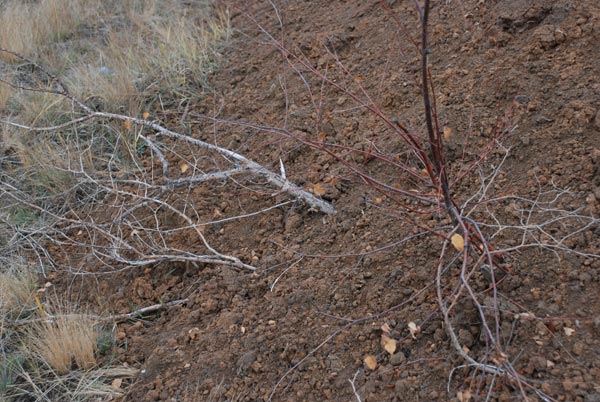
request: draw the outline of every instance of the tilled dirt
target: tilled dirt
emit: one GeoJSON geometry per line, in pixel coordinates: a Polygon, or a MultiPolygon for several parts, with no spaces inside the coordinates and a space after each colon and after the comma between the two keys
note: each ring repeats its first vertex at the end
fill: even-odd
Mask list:
{"type": "MultiPolygon", "coordinates": [[[[463,361],[453,348],[442,323],[434,282],[442,242],[438,237],[417,235],[421,229],[408,223],[397,206],[365,185],[332,157],[276,133],[203,120],[195,114],[218,115],[218,119],[285,128],[292,132],[363,149],[382,143],[387,153],[402,152],[402,143],[351,97],[329,87],[294,64],[307,77],[303,83],[260,26],[293,52],[302,52],[313,65],[343,83],[335,58],[347,68],[356,85],[361,85],[385,114],[422,131],[419,56],[412,42],[420,39],[413,1],[390,1],[389,7],[406,31],[401,31],[389,12],[377,2],[308,0],[276,3],[277,14],[269,2],[228,3],[235,33],[224,54],[221,67],[210,79],[215,92],[186,110],[193,136],[235,149],[278,172],[280,158],[290,180],[332,202],[338,213],[329,217],[294,203],[253,216],[207,228],[205,234],[213,246],[259,267],[256,272],[180,263],[165,263],[92,278],[59,273],[54,283],[83,305],[100,306],[102,314],[119,314],[152,304],[187,298],[188,302],[143,320],[118,325],[115,361],[141,368],[124,401],[346,401],[357,400],[349,380],[355,378],[356,393],[365,401],[521,400],[524,393],[532,400],[543,400],[534,389],[523,389],[501,376],[483,378],[463,361]],[[382,324],[387,323],[399,349],[391,356],[381,347],[382,324]],[[378,366],[370,370],[362,360],[372,354],[378,366]],[[421,331],[411,336],[408,322],[417,323],[421,331]]],[[[498,130],[504,130],[501,147],[496,147],[480,165],[486,172],[508,155],[492,189],[497,197],[508,195],[535,198],[540,190],[569,189],[556,206],[598,216],[600,193],[600,6],[596,0],[569,1],[435,1],[430,18],[430,63],[440,123],[448,129],[448,159],[454,173],[483,153],[498,130]]],[[[567,239],[564,245],[580,253],[564,255],[537,248],[521,248],[509,254],[510,273],[498,286],[501,317],[499,332],[514,367],[536,389],[559,401],[600,401],[600,261],[585,254],[600,254],[600,229],[594,225],[567,239]]],[[[217,217],[257,211],[290,198],[254,184],[253,190],[244,185],[202,186],[190,192],[190,200],[209,216],[217,217]]],[[[454,308],[452,317],[460,343],[477,357],[485,351],[479,315],[466,300],[454,308]]],[[[454,186],[460,204],[479,191],[479,170],[473,170],[454,186]]],[[[523,217],[517,204],[499,202],[490,206],[499,220],[517,221],[523,217]]],[[[393,166],[357,159],[356,163],[374,175],[390,178],[398,175],[393,166]]],[[[520,243],[509,230],[494,240],[506,247],[520,243]]],[[[449,224],[435,216],[417,224],[449,224]]],[[[193,247],[195,239],[181,238],[181,248],[193,247]]],[[[177,124],[178,118],[165,120],[166,124],[177,124]]]]}

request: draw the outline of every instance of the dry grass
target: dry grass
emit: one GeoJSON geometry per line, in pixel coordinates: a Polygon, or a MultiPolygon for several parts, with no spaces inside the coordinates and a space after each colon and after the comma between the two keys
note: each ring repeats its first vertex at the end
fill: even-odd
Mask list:
{"type": "Polygon", "coordinates": [[[4,400],[3,396],[13,384],[16,378],[16,370],[22,360],[22,356],[18,349],[19,335],[10,325],[10,321],[27,317],[35,310],[35,304],[33,296],[36,288],[36,277],[29,267],[21,259],[11,258],[1,260],[4,265],[3,270],[0,274],[0,390],[0,400],[4,400]]]}
{"type": "Polygon", "coordinates": [[[40,321],[33,316],[25,331],[20,331],[11,325],[11,320],[0,321],[2,331],[3,341],[0,345],[0,401],[69,401],[76,402],[110,400],[123,395],[125,391],[124,387],[138,374],[139,369],[123,367],[98,367],[97,357],[100,332],[96,321],[84,315],[70,314],[64,310],[52,315],[52,321],[40,321]],[[115,387],[112,381],[118,378],[120,386],[115,387]]]}
{"type": "MultiPolygon", "coordinates": [[[[219,44],[228,38],[230,30],[228,13],[210,8],[210,1],[183,2],[178,0],[45,0],[0,0],[0,46],[24,55],[57,76],[69,87],[70,92],[94,109],[140,116],[143,112],[200,99],[206,87],[206,77],[216,64],[219,44]]],[[[0,400],[59,400],[80,401],[118,395],[121,391],[110,387],[110,378],[129,377],[136,373],[119,373],[97,367],[99,332],[95,322],[80,316],[59,315],[53,322],[38,322],[24,327],[14,326],[14,320],[31,317],[37,311],[34,299],[35,277],[28,266],[0,273],[0,400]]],[[[136,133],[129,128],[105,122],[96,122],[45,133],[24,132],[2,125],[0,178],[12,192],[17,191],[27,200],[59,215],[72,200],[83,206],[87,193],[77,186],[77,174],[124,170],[136,165],[136,133]]],[[[58,95],[13,88],[8,84],[45,91],[55,85],[31,65],[4,52],[0,53],[0,116],[35,127],[57,125],[81,116],[69,101],[58,95]]],[[[0,193],[0,249],[3,257],[23,251],[13,240],[29,230],[37,230],[45,225],[34,209],[11,198],[8,191],[0,193]]]]}
{"type": "Polygon", "coordinates": [[[96,366],[96,358],[95,354],[97,347],[99,333],[93,321],[80,315],[71,316],[67,315],[60,315],[51,322],[44,322],[33,325],[29,330],[28,337],[28,350],[32,352],[35,358],[51,368],[59,375],[66,374],[74,368],[88,370],[96,366]]]}
{"type": "MultiPolygon", "coordinates": [[[[8,0],[0,8],[0,45],[32,58],[60,75],[80,99],[95,98],[107,110],[137,114],[147,102],[149,97],[165,91],[171,94],[191,96],[190,90],[199,91],[206,82],[206,75],[214,66],[217,45],[228,37],[230,30],[228,13],[215,11],[209,19],[206,5],[199,2],[191,6],[184,6],[177,0],[135,0],[98,2],[87,0],[44,0],[25,4],[20,0],[8,0]]],[[[24,97],[19,103],[23,109],[44,110],[39,98],[30,94],[18,94],[24,97]]],[[[7,107],[7,90],[0,94],[0,108],[7,107]]],[[[6,62],[16,61],[14,56],[2,54],[6,62]]]]}
{"type": "Polygon", "coordinates": [[[5,85],[0,85],[0,110],[3,110],[7,108],[8,102],[8,101],[13,94],[13,89],[5,85]]]}
{"type": "Polygon", "coordinates": [[[194,91],[202,93],[201,87],[206,84],[206,75],[214,66],[216,44],[229,36],[228,14],[220,12],[214,22],[202,23],[197,22],[198,15],[189,14],[181,10],[171,1],[166,1],[158,9],[155,2],[144,2],[148,4],[139,10],[123,9],[121,24],[130,28],[122,30],[110,30],[104,39],[105,45],[98,47],[93,58],[94,62],[70,67],[65,77],[65,81],[77,90],[80,98],[95,96],[106,105],[119,105],[121,112],[137,115],[144,105],[158,95],[163,96],[167,102],[176,97],[179,102],[182,97],[186,98],[194,95],[194,91]]]}
{"type": "Polygon", "coordinates": [[[23,380],[17,386],[8,384],[7,391],[3,395],[0,387],[0,397],[5,396],[4,401],[48,401],[80,402],[91,401],[96,402],[113,400],[124,395],[126,390],[120,387],[116,387],[113,381],[117,380],[120,385],[124,386],[130,383],[132,378],[136,377],[139,373],[139,369],[124,367],[100,368],[86,371],[80,370],[72,371],[64,375],[57,375],[54,371],[37,368],[36,375],[32,376],[32,364],[21,361],[13,361],[11,375],[15,374],[23,380]]]}
{"type": "Polygon", "coordinates": [[[64,152],[68,147],[66,143],[66,139],[60,135],[55,136],[51,141],[38,140],[34,135],[28,142],[28,136],[26,135],[21,137],[20,141],[14,143],[14,150],[18,156],[20,163],[20,167],[19,172],[23,180],[22,183],[28,185],[32,192],[41,195],[56,195],[71,188],[74,183],[74,179],[71,173],[67,171],[69,163],[75,156],[64,152]]]}
{"type": "Polygon", "coordinates": [[[19,318],[26,312],[31,311],[35,306],[34,300],[32,296],[36,286],[36,278],[33,272],[22,261],[16,260],[12,260],[10,266],[5,268],[7,270],[0,273],[0,317],[19,318]]]}
{"type": "MultiPolygon", "coordinates": [[[[156,107],[185,102],[203,96],[207,74],[214,68],[219,44],[228,38],[230,31],[228,12],[214,10],[201,1],[186,5],[177,0],[111,0],[103,2],[88,0],[43,0],[32,2],[17,0],[0,1],[0,47],[6,47],[34,60],[61,78],[75,96],[97,109],[137,116],[156,107]]],[[[28,178],[31,187],[54,193],[67,192],[73,183],[62,171],[78,157],[80,149],[85,148],[99,159],[129,163],[136,150],[135,136],[121,127],[108,127],[104,124],[97,124],[75,133],[70,130],[45,136],[24,134],[16,129],[3,127],[3,147],[11,147],[23,165],[18,174],[28,178]],[[73,151],[73,144],[82,146],[73,151]]],[[[46,93],[16,90],[5,84],[0,84],[0,114],[10,114],[12,120],[35,126],[49,126],[63,123],[76,116],[77,111],[62,97],[46,93]]],[[[0,79],[22,86],[44,90],[51,86],[46,77],[33,74],[31,68],[5,52],[0,52],[0,79]]]]}
{"type": "MultiPolygon", "coordinates": [[[[48,42],[58,42],[74,32],[77,28],[81,24],[94,13],[94,1],[78,0],[42,0],[38,2],[26,2],[18,0],[10,0],[3,3],[0,18],[0,43],[19,53],[33,57],[39,56],[42,49],[47,46],[48,42]]],[[[2,56],[10,61],[15,61],[15,58],[8,55],[2,56]]]]}

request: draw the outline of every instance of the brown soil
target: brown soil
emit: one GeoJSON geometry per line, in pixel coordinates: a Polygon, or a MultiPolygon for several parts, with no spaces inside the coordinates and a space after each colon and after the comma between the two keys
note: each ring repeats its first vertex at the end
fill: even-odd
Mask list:
{"type": "MultiPolygon", "coordinates": [[[[394,203],[369,188],[331,157],[272,132],[201,121],[194,124],[192,134],[231,147],[276,171],[281,157],[290,179],[308,190],[320,182],[338,212],[330,218],[299,205],[288,205],[255,216],[206,229],[212,246],[261,267],[255,274],[221,267],[165,263],[96,277],[59,274],[54,283],[84,306],[100,305],[103,314],[120,313],[161,302],[188,298],[188,302],[141,321],[118,324],[116,361],[142,368],[124,401],[264,401],[272,394],[276,401],[356,401],[349,381],[357,371],[355,386],[363,401],[445,401],[470,392],[472,400],[517,400],[523,393],[506,378],[486,378],[466,367],[451,345],[442,324],[433,285],[441,244],[439,237],[416,237],[408,242],[377,251],[415,232],[394,203]],[[382,324],[388,324],[400,350],[390,357],[380,343],[382,324]],[[379,365],[373,371],[365,367],[363,358],[374,354],[379,365]],[[422,328],[413,340],[407,326],[412,320],[422,328]],[[347,319],[359,319],[392,309],[383,315],[349,325],[347,319]],[[306,357],[300,367],[287,371],[306,357]]],[[[502,142],[512,149],[493,190],[495,195],[535,197],[541,185],[568,188],[571,192],[559,206],[597,215],[600,190],[600,5],[598,1],[435,0],[431,16],[431,67],[441,125],[453,129],[448,148],[453,173],[484,151],[500,120],[499,130],[510,127],[502,142]]],[[[235,34],[224,55],[224,63],[211,80],[215,93],[190,109],[190,113],[218,113],[221,119],[284,127],[299,135],[317,137],[322,131],[328,140],[365,149],[372,143],[391,154],[402,151],[402,143],[372,114],[358,107],[354,100],[329,86],[322,90],[319,79],[306,73],[310,92],[276,48],[257,27],[257,22],[292,51],[301,51],[316,66],[349,86],[362,85],[389,118],[396,116],[419,131],[423,126],[419,80],[419,58],[410,40],[377,2],[312,0],[277,2],[283,31],[269,2],[251,0],[241,9],[230,3],[235,34]],[[344,81],[325,47],[335,53],[354,78],[355,83],[344,81]]],[[[558,255],[532,247],[509,254],[511,273],[498,287],[502,314],[501,337],[514,367],[538,389],[559,401],[600,401],[600,260],[579,255],[558,255]],[[515,314],[530,312],[540,319],[516,319],[515,314]]],[[[288,197],[232,184],[190,192],[201,213],[232,215],[260,210],[288,197]]],[[[478,314],[466,301],[452,310],[460,342],[479,357],[485,350],[478,314]]],[[[568,240],[567,246],[581,253],[600,253],[599,227],[591,227],[568,240]]],[[[418,40],[417,21],[412,1],[390,1],[390,7],[414,39],[418,40]]],[[[476,170],[454,187],[459,204],[478,190],[476,170]]],[[[357,159],[356,163],[370,173],[389,179],[398,175],[391,166],[357,159]]],[[[513,204],[496,203],[495,215],[506,220],[520,217],[513,204]]],[[[505,154],[498,147],[481,166],[487,170],[505,154]]],[[[504,247],[518,244],[509,231],[494,240],[504,247]]],[[[530,389],[524,390],[531,400],[542,400],[530,389]]],[[[430,216],[425,224],[445,224],[430,216]]],[[[181,239],[181,248],[190,247],[188,239],[181,239]]]]}

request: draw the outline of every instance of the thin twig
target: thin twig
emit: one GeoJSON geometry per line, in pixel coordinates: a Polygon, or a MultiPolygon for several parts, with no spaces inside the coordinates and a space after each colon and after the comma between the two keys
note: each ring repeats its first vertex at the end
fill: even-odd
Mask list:
{"type": "Polygon", "coordinates": [[[105,321],[120,322],[143,318],[150,314],[174,307],[186,304],[189,300],[186,298],[165,303],[157,304],[137,309],[133,312],[113,315],[78,314],[51,314],[46,312],[44,318],[22,319],[7,323],[11,328],[43,322],[44,323],[51,323],[58,319],[72,319],[83,318],[101,322],[105,321]]]}

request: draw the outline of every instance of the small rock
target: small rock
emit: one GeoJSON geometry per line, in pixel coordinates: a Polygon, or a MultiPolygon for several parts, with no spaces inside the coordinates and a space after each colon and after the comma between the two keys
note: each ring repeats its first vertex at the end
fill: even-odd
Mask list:
{"type": "Polygon", "coordinates": [[[543,383],[541,387],[542,391],[547,394],[551,394],[552,390],[549,384],[547,383],[543,383]]]}
{"type": "Polygon", "coordinates": [[[406,357],[403,352],[399,351],[398,352],[391,356],[389,359],[390,364],[394,366],[398,366],[405,362],[406,361],[406,357]]]}
{"type": "Polygon", "coordinates": [[[573,350],[574,354],[579,356],[583,355],[583,354],[585,350],[585,345],[581,342],[576,342],[573,346],[573,350]]]}
{"type": "Polygon", "coordinates": [[[529,102],[530,98],[526,95],[517,95],[515,98],[516,101],[521,104],[525,104],[529,102]]]}
{"type": "Polygon", "coordinates": [[[531,363],[536,371],[541,372],[539,371],[544,371],[548,368],[547,361],[548,360],[543,357],[539,356],[531,358],[531,363]]]}
{"type": "MultiPolygon", "coordinates": [[[[199,338],[201,333],[201,331],[198,327],[194,327],[187,332],[188,339],[191,341],[193,341],[199,338]]],[[[175,344],[177,343],[175,340],[175,344]]]]}
{"type": "Polygon", "coordinates": [[[413,391],[414,387],[411,380],[409,379],[399,379],[395,384],[394,388],[395,392],[399,395],[408,395],[409,393],[413,391]]]}
{"type": "Polygon", "coordinates": [[[135,333],[140,329],[143,327],[143,323],[141,321],[137,321],[137,322],[126,329],[125,331],[127,334],[131,334],[135,333]]]}
{"type": "Polygon", "coordinates": [[[458,337],[459,341],[462,345],[467,347],[470,348],[473,346],[474,342],[474,338],[470,331],[469,331],[465,329],[460,329],[458,333],[458,337]]]}
{"type": "Polygon", "coordinates": [[[332,371],[337,373],[341,372],[344,368],[345,367],[342,361],[337,355],[333,354],[332,354],[327,357],[326,365],[327,364],[328,369],[332,371]]]}
{"type": "Polygon", "coordinates": [[[598,316],[594,318],[593,323],[596,330],[600,332],[600,316],[598,316]]]}
{"type": "Polygon", "coordinates": [[[558,43],[557,39],[555,35],[555,30],[552,26],[546,25],[542,25],[535,30],[533,35],[539,44],[540,47],[545,50],[548,50],[556,46],[558,43]]]}
{"type": "Polygon", "coordinates": [[[592,394],[587,394],[584,398],[584,402],[600,402],[600,393],[590,393],[592,394]]]}
{"type": "Polygon", "coordinates": [[[583,273],[579,274],[579,280],[585,284],[589,283],[592,279],[592,275],[588,272],[581,272],[583,273]]]}
{"type": "Polygon", "coordinates": [[[322,124],[321,128],[325,135],[331,138],[335,137],[337,133],[337,131],[335,127],[332,122],[328,121],[326,121],[322,124]]]}
{"type": "Polygon", "coordinates": [[[325,191],[324,193],[320,195],[320,197],[327,201],[331,201],[339,199],[341,195],[341,191],[336,188],[337,187],[327,184],[323,186],[325,191]]]}
{"type": "Polygon", "coordinates": [[[541,125],[554,122],[555,119],[547,116],[541,115],[536,115],[533,119],[535,125],[541,125]]]}
{"type": "Polygon", "coordinates": [[[292,231],[292,230],[300,227],[302,223],[303,220],[301,215],[297,214],[293,214],[289,216],[288,216],[285,222],[285,229],[286,233],[292,231]]]}
{"type": "Polygon", "coordinates": [[[255,361],[256,359],[256,352],[254,351],[249,351],[245,353],[236,361],[237,373],[240,377],[241,376],[245,375],[247,371],[255,361]]]}
{"type": "Polygon", "coordinates": [[[571,392],[574,390],[575,386],[575,385],[572,381],[568,380],[566,380],[562,382],[563,387],[566,392],[571,392]]]}
{"type": "Polygon", "coordinates": [[[542,321],[538,321],[537,323],[536,321],[536,334],[542,336],[546,335],[548,332],[548,328],[542,321]]]}

